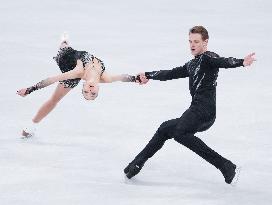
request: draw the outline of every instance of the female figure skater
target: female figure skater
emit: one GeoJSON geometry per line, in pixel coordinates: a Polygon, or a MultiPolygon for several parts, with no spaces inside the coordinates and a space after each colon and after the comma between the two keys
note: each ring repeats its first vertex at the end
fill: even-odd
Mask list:
{"type": "Polygon", "coordinates": [[[63,35],[61,44],[57,56],[53,58],[55,59],[62,73],[58,75],[47,78],[30,87],[21,89],[17,93],[17,94],[24,97],[34,91],[48,86],[56,82],[59,82],[53,94],[50,99],[45,102],[40,108],[30,123],[27,127],[23,129],[22,134],[23,138],[33,136],[35,132],[37,124],[51,112],[55,107],[60,100],[73,88],[78,85],[78,84],[81,79],[85,81],[83,85],[82,90],[83,97],[87,100],[94,100],[98,96],[99,88],[99,83],[111,83],[116,81],[129,82],[136,82],[136,77],[125,74],[119,75],[110,75],[105,71],[105,67],[102,61],[94,56],[85,51],[78,51],[69,46],[67,39],[67,35],[63,35]]]}

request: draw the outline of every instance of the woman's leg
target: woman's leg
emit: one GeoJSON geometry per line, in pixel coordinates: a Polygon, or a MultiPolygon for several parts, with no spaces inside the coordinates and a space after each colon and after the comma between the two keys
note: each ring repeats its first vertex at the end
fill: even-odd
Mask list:
{"type": "Polygon", "coordinates": [[[65,88],[64,85],[59,83],[50,99],[43,104],[38,111],[32,120],[33,123],[38,123],[52,111],[60,100],[73,88],[65,88]]]}

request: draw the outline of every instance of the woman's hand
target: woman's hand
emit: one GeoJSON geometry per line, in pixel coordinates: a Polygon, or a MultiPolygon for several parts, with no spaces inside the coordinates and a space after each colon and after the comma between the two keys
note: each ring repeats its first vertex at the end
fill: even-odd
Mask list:
{"type": "Polygon", "coordinates": [[[136,83],[139,83],[141,85],[146,84],[149,80],[148,78],[147,80],[147,76],[146,78],[145,73],[139,73],[135,76],[137,76],[136,81],[136,83]]]}
{"type": "Polygon", "coordinates": [[[27,88],[24,88],[19,90],[18,89],[17,94],[23,97],[25,97],[27,95],[26,92],[27,88]]]}

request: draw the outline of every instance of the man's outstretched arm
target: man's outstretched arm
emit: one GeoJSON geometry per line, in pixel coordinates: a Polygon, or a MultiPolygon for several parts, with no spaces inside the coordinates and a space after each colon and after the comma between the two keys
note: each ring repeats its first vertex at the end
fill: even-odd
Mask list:
{"type": "Polygon", "coordinates": [[[211,64],[215,67],[220,68],[233,68],[243,66],[250,66],[256,59],[254,57],[255,53],[252,53],[248,55],[243,59],[239,59],[231,57],[227,58],[222,57],[212,58],[210,60],[211,64]]]}
{"type": "Polygon", "coordinates": [[[173,70],[162,70],[149,72],[145,72],[145,75],[147,79],[158,80],[163,81],[175,79],[188,77],[189,75],[186,67],[186,63],[184,66],[177,67],[172,69],[173,70]]]}

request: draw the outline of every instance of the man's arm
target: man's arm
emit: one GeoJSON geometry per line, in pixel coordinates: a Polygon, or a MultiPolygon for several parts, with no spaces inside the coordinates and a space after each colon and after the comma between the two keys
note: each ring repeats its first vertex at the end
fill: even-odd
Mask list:
{"type": "Polygon", "coordinates": [[[186,67],[186,63],[184,66],[177,67],[172,69],[173,70],[164,70],[148,72],[145,72],[145,75],[147,79],[158,80],[163,81],[175,79],[188,77],[189,75],[186,67]]]}
{"type": "Polygon", "coordinates": [[[256,53],[252,53],[248,55],[243,59],[239,59],[231,57],[227,58],[221,57],[214,58],[210,58],[210,61],[213,67],[222,68],[233,68],[243,66],[250,66],[255,60],[255,58],[253,57],[255,54],[256,53]]]}

